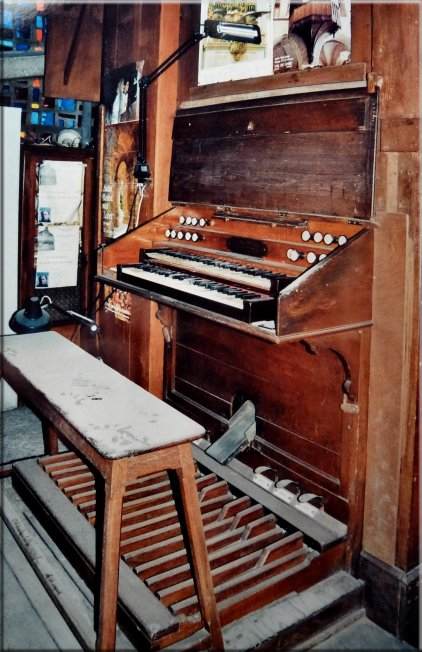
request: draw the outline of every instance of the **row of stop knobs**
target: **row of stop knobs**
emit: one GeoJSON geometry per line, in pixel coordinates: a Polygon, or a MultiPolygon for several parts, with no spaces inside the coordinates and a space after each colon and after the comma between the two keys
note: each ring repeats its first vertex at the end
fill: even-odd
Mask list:
{"type": "Polygon", "coordinates": [[[196,242],[203,239],[201,235],[195,232],[192,233],[188,231],[177,231],[174,229],[166,229],[165,234],[166,238],[183,240],[182,239],[189,241],[196,242]]]}
{"type": "MultiPolygon", "coordinates": [[[[329,233],[323,234],[319,231],[312,233],[308,230],[304,230],[301,235],[302,240],[305,242],[313,241],[317,244],[323,243],[327,245],[336,244],[339,246],[344,246],[348,241],[347,237],[343,235],[335,236],[329,233]]],[[[307,253],[291,248],[287,250],[287,258],[293,262],[295,262],[301,259],[305,259],[310,264],[323,260],[328,255],[325,253],[317,254],[311,251],[307,253]]]]}

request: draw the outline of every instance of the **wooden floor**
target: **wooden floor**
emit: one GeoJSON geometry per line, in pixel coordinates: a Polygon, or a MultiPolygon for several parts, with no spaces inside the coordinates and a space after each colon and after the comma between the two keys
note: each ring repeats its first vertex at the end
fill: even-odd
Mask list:
{"type": "MultiPolygon", "coordinates": [[[[341,571],[300,593],[294,592],[224,627],[223,631],[226,648],[232,650],[246,650],[269,645],[288,650],[299,644],[300,649],[341,649],[360,649],[364,648],[369,650],[384,649],[411,650],[409,646],[401,643],[365,619],[362,609],[362,583],[341,571]],[[339,626],[342,630],[342,639],[336,630],[339,626]],[[308,638],[309,644],[302,644],[308,638]]],[[[54,608],[48,594],[60,587],[63,574],[70,580],[73,587],[63,600],[67,609],[71,605],[79,605],[80,612],[65,615],[74,631],[79,626],[81,618],[91,629],[91,638],[84,643],[83,648],[90,648],[95,637],[91,623],[92,594],[66,561],[56,544],[36,521],[12,488],[9,480],[3,480],[2,489],[7,489],[7,496],[12,502],[22,529],[19,545],[25,547],[30,542],[35,546],[37,562],[48,559],[48,577],[40,584],[27,562],[22,563],[23,557],[8,530],[4,538],[5,546],[3,561],[9,590],[4,605],[3,649],[78,649],[78,643],[58,612],[54,608]],[[11,577],[10,570],[20,574],[21,578],[11,577]],[[18,629],[13,625],[18,621],[23,625],[18,629]],[[14,555],[7,561],[10,548],[14,555]],[[16,562],[16,554],[21,557],[16,562]]],[[[16,441],[25,440],[25,454],[34,454],[41,451],[42,439],[36,419],[23,408],[7,415],[5,433],[9,457],[21,458],[19,446],[15,449],[10,441],[15,424],[18,432],[16,441]]],[[[210,496],[208,487],[215,485],[215,480],[202,480],[198,477],[199,490],[208,489],[202,497],[212,500],[223,495],[222,489],[214,486],[217,496],[210,496]]],[[[186,649],[201,635],[200,631],[182,643],[171,645],[168,649],[186,649]]],[[[130,649],[131,645],[119,632],[119,649],[130,649]]],[[[95,519],[95,508],[92,515],[88,509],[85,514],[95,519]]],[[[168,523],[165,528],[173,528],[176,523],[168,523]]],[[[175,586],[169,586],[170,593],[174,591],[175,586]]],[[[208,515],[217,509],[203,512],[208,515]]],[[[223,509],[227,503],[223,503],[218,509],[223,509]]],[[[141,495],[133,500],[143,500],[141,495]]],[[[175,550],[173,554],[180,554],[180,550],[175,550]]],[[[142,536],[142,531],[133,537],[142,536]]],[[[126,512],[133,515],[136,510],[126,512]]],[[[143,489],[134,487],[135,492],[143,489]]],[[[125,539],[125,546],[131,537],[125,539]]],[[[270,533],[275,528],[267,528],[270,533]]],[[[66,498],[70,505],[72,499],[66,498]]],[[[285,533],[280,540],[286,539],[285,533]]]]}

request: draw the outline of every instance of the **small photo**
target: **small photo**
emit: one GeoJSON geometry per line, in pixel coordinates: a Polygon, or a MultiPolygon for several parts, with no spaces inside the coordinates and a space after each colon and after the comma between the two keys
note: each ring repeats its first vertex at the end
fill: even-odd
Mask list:
{"type": "Polygon", "coordinates": [[[105,106],[106,114],[105,119],[106,125],[110,125],[134,120],[138,120],[138,103],[139,89],[138,82],[142,75],[144,62],[143,60],[113,70],[103,78],[102,91],[102,102],[105,106]]]}
{"type": "Polygon", "coordinates": [[[44,288],[49,287],[49,273],[47,272],[37,272],[36,275],[36,280],[35,287],[38,288],[44,288]]]}
{"type": "Polygon", "coordinates": [[[38,211],[38,222],[39,224],[46,223],[51,223],[51,209],[46,207],[40,207],[38,211]]]}
{"type": "Polygon", "coordinates": [[[53,234],[49,230],[48,226],[43,227],[45,228],[39,227],[38,232],[37,245],[38,251],[55,251],[55,239],[53,234]]]}

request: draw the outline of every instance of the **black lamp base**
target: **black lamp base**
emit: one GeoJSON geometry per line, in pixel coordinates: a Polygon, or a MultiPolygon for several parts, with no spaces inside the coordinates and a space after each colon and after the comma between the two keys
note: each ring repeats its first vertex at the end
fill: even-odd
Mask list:
{"type": "Polygon", "coordinates": [[[31,333],[44,331],[49,329],[50,325],[50,317],[47,311],[40,306],[40,298],[37,296],[31,296],[25,303],[25,308],[15,311],[10,319],[9,324],[11,330],[18,334],[31,333]]]}

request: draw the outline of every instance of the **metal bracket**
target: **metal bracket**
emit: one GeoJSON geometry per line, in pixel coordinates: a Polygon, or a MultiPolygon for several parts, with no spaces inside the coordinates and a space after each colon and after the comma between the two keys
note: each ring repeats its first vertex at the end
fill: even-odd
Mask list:
{"type": "Polygon", "coordinates": [[[206,449],[206,453],[219,462],[225,464],[244,448],[252,443],[256,435],[256,420],[255,407],[251,400],[247,400],[242,405],[230,419],[228,422],[228,429],[216,442],[212,444],[206,449]]]}

